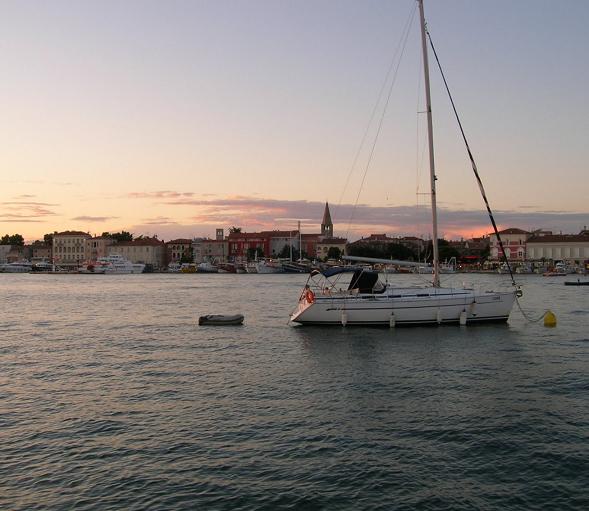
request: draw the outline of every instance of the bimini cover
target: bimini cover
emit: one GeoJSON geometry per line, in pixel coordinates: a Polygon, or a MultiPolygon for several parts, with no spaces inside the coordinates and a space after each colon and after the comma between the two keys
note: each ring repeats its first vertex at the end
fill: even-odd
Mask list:
{"type": "MultiPolygon", "coordinates": [[[[325,269],[320,272],[323,276],[328,278],[341,273],[351,272],[355,272],[361,269],[356,266],[337,266],[335,267],[329,267],[325,269]]],[[[312,275],[320,273],[315,269],[311,274],[312,275]]]]}
{"type": "Polygon", "coordinates": [[[369,270],[356,269],[348,288],[349,290],[358,289],[358,293],[369,293],[373,292],[373,289],[378,281],[378,272],[369,270]]]}

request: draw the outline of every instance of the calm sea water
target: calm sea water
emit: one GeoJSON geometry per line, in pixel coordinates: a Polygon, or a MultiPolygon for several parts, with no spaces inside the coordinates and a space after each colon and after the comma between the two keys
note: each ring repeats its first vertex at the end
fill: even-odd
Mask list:
{"type": "MultiPolygon", "coordinates": [[[[54,509],[209,509],[213,510],[304,509],[467,509],[589,509],[589,288],[563,286],[563,278],[524,277],[523,308],[536,318],[548,307],[558,315],[557,328],[527,322],[516,308],[508,325],[400,329],[292,327],[286,323],[306,276],[302,275],[0,275],[0,283],[0,509],[15,510],[54,509]],[[243,312],[247,318],[243,327],[198,327],[199,314],[243,312]]],[[[454,277],[497,287],[503,276],[476,275],[454,277]]],[[[400,276],[404,285],[416,277],[400,276]]]]}

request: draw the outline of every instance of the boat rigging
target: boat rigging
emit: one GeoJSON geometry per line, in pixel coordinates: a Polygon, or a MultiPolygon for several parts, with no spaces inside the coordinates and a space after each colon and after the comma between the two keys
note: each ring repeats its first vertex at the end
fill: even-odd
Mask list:
{"type": "MultiPolygon", "coordinates": [[[[357,266],[347,289],[338,288],[333,280],[349,269],[333,269],[322,272],[313,272],[309,277],[295,309],[290,316],[291,321],[301,324],[382,325],[412,325],[453,323],[462,324],[508,320],[516,298],[521,293],[519,289],[508,291],[480,291],[469,288],[444,288],[440,286],[440,267],[439,263],[435,160],[434,155],[432,110],[431,103],[427,39],[428,34],[424,14],[423,0],[417,0],[420,14],[421,38],[428,133],[432,220],[433,272],[433,287],[396,287],[380,281],[377,272],[357,266]],[[317,290],[313,300],[309,300],[306,291],[313,284],[317,290]]],[[[378,260],[384,264],[399,264],[399,261],[378,260]]],[[[475,170],[482,191],[482,185],[475,170]]]]}

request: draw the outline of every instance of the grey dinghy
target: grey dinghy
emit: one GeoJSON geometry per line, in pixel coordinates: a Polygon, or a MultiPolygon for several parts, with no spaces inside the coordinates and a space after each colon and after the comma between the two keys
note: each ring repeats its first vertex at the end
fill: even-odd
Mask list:
{"type": "Polygon", "coordinates": [[[244,320],[244,316],[241,314],[230,315],[214,314],[209,315],[199,316],[199,325],[213,325],[218,326],[241,325],[244,320]]]}

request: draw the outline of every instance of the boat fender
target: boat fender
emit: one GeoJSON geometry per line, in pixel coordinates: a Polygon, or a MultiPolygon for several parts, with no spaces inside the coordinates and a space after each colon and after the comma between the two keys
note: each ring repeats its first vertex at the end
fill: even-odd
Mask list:
{"type": "Polygon", "coordinates": [[[344,328],[347,324],[348,318],[347,314],[345,310],[343,310],[341,316],[341,323],[344,328]]]}
{"type": "Polygon", "coordinates": [[[467,321],[467,313],[465,308],[461,313],[460,316],[459,322],[461,326],[462,326],[466,325],[467,321]]]}
{"type": "Polygon", "coordinates": [[[441,310],[442,309],[438,308],[436,318],[437,323],[440,324],[442,323],[442,315],[441,310]]]}
{"type": "Polygon", "coordinates": [[[389,319],[389,324],[390,328],[395,328],[396,324],[396,320],[395,315],[394,313],[391,313],[390,320],[389,319]]]}

